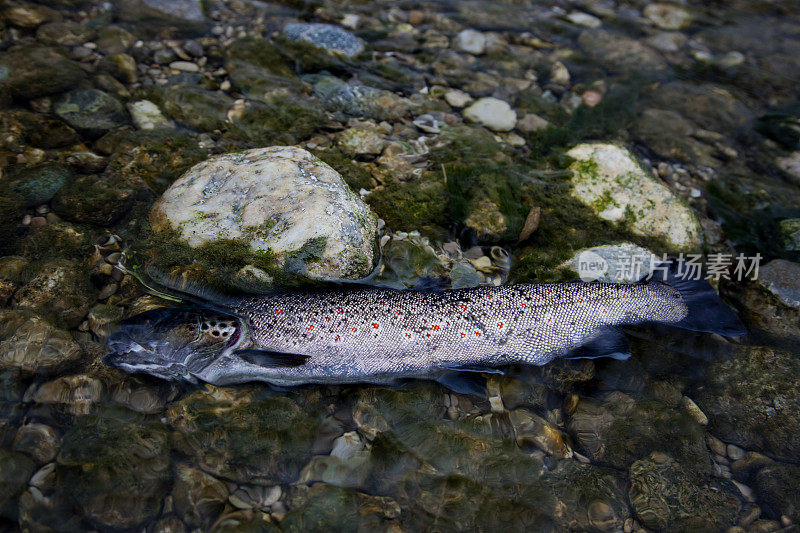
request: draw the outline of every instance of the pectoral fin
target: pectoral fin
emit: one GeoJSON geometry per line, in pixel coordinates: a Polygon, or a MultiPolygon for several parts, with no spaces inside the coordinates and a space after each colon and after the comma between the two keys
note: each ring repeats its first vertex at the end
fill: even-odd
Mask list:
{"type": "Polygon", "coordinates": [[[244,349],[233,352],[233,354],[239,357],[248,363],[266,368],[285,368],[301,366],[309,359],[309,356],[298,354],[255,349],[244,349]]]}
{"type": "Polygon", "coordinates": [[[630,346],[626,338],[619,330],[608,328],[602,330],[582,345],[571,350],[561,357],[569,359],[609,357],[620,360],[627,360],[631,355],[630,346]]]}
{"type": "Polygon", "coordinates": [[[436,381],[445,387],[454,392],[461,394],[469,394],[485,398],[487,394],[487,389],[486,380],[478,374],[467,372],[463,373],[455,371],[446,371],[439,376],[436,381]]]}

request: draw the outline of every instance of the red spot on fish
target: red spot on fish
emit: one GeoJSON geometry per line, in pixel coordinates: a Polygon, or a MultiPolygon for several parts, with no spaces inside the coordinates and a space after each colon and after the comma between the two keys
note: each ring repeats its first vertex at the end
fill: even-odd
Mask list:
{"type": "Polygon", "coordinates": [[[550,294],[552,292],[549,290],[548,289],[547,294],[550,294]]]}
{"type": "Polygon", "coordinates": [[[325,316],[327,317],[325,317],[327,321],[330,321],[331,319],[332,318],[325,316]]]}
{"type": "Polygon", "coordinates": [[[466,337],[466,333],[462,332],[460,334],[462,338],[465,337],[466,337]]]}
{"type": "Polygon", "coordinates": [[[280,309],[276,309],[275,312],[277,314],[281,314],[283,311],[280,309]]]}
{"type": "Polygon", "coordinates": [[[338,341],[342,338],[338,335],[336,335],[335,340],[338,341]]]}
{"type": "Polygon", "coordinates": [[[309,331],[313,329],[314,326],[313,325],[309,325],[311,326],[307,326],[309,327],[307,328],[309,331]]]}
{"type": "Polygon", "coordinates": [[[475,335],[479,337],[481,336],[481,332],[479,331],[475,331],[475,335]]]}
{"type": "Polygon", "coordinates": [[[524,303],[522,303],[520,304],[522,308],[526,308],[526,304],[524,303]]]}
{"type": "Polygon", "coordinates": [[[494,296],[490,294],[488,295],[487,296],[488,299],[492,299],[493,297],[494,296]]]}
{"type": "Polygon", "coordinates": [[[372,323],[373,328],[377,329],[380,326],[376,323],[372,323]]]}
{"type": "Polygon", "coordinates": [[[411,338],[411,334],[409,333],[404,334],[409,338],[411,338]]]}
{"type": "Polygon", "coordinates": [[[539,298],[535,298],[535,302],[536,300],[537,302],[541,300],[539,298]]]}
{"type": "Polygon", "coordinates": [[[431,336],[430,333],[427,333],[426,336],[429,337],[431,336]]]}
{"type": "Polygon", "coordinates": [[[583,301],[583,299],[579,298],[578,300],[577,298],[577,303],[582,303],[583,301]]]}
{"type": "Polygon", "coordinates": [[[440,326],[436,325],[434,325],[433,328],[434,331],[438,331],[440,330],[440,326]]]}
{"type": "Polygon", "coordinates": [[[401,315],[403,314],[402,311],[398,310],[396,312],[397,315],[401,315]]]}
{"type": "Polygon", "coordinates": [[[343,309],[342,308],[338,308],[337,311],[338,314],[342,314],[343,313],[343,309]]]}
{"type": "Polygon", "coordinates": [[[627,296],[628,295],[624,294],[623,293],[622,298],[627,298],[627,296]]]}
{"type": "Polygon", "coordinates": [[[601,311],[604,313],[605,313],[608,311],[606,310],[601,311]]]}
{"type": "Polygon", "coordinates": [[[351,329],[352,332],[356,332],[357,330],[358,329],[354,327],[352,328],[351,329]]]}
{"type": "Polygon", "coordinates": [[[467,309],[467,305],[463,304],[460,305],[460,306],[462,310],[466,310],[467,309]]]}
{"type": "Polygon", "coordinates": [[[386,302],[380,302],[381,305],[386,305],[386,302]]]}
{"type": "Polygon", "coordinates": [[[546,321],[551,322],[551,319],[547,318],[549,319],[546,321]]]}

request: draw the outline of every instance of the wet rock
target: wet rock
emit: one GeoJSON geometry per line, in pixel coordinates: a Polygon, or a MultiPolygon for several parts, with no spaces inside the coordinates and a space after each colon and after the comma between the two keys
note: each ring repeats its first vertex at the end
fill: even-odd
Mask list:
{"type": "Polygon", "coordinates": [[[527,113],[517,123],[517,128],[524,133],[531,133],[545,128],[551,125],[549,121],[533,113],[527,113]]]}
{"type": "Polygon", "coordinates": [[[84,78],[83,70],[76,63],[63,56],[59,49],[35,44],[16,47],[0,55],[0,88],[6,88],[16,97],[22,99],[31,99],[67,91],[78,85],[84,78]]]}
{"type": "Polygon", "coordinates": [[[16,504],[18,496],[22,493],[35,469],[35,463],[28,457],[22,453],[12,452],[4,448],[0,448],[0,470],[3,474],[0,477],[0,515],[8,517],[16,514],[16,504]]]}
{"type": "Polygon", "coordinates": [[[567,458],[572,457],[572,450],[567,446],[557,428],[528,409],[522,408],[510,411],[509,416],[514,429],[517,444],[522,447],[532,444],[548,454],[560,458],[567,458]]]}
{"type": "Polygon", "coordinates": [[[91,309],[88,315],[89,328],[101,341],[105,340],[111,332],[117,322],[123,318],[125,311],[122,307],[105,304],[98,304],[91,309]]]}
{"type": "Polygon", "coordinates": [[[283,492],[280,486],[239,485],[229,496],[229,502],[236,507],[242,509],[257,509],[268,513],[273,507],[277,508],[283,492]]]}
{"type": "Polygon", "coordinates": [[[234,100],[223,93],[211,91],[198,87],[187,85],[177,85],[168,89],[164,98],[163,109],[172,118],[190,127],[203,131],[212,131],[216,129],[224,129],[227,119],[227,113],[233,106],[234,100]]]}
{"type": "Polygon", "coordinates": [[[245,37],[234,41],[225,48],[225,68],[232,84],[241,90],[244,95],[250,98],[263,100],[275,92],[291,90],[293,92],[302,90],[302,83],[274,45],[262,39],[251,37],[245,37]]]}
{"type": "Polygon", "coordinates": [[[26,167],[11,181],[11,185],[15,192],[24,200],[27,207],[37,206],[46,203],[67,184],[71,176],[69,168],[63,165],[51,163],[42,163],[42,164],[26,167]]]}
{"type": "Polygon", "coordinates": [[[800,395],[791,384],[793,378],[800,370],[800,361],[790,353],[766,347],[740,347],[731,359],[714,363],[708,369],[706,383],[693,398],[710,419],[709,428],[712,433],[725,441],[749,450],[756,450],[780,460],[800,461],[800,428],[795,414],[800,408],[800,395]]]}
{"type": "Polygon", "coordinates": [[[115,416],[82,417],[63,437],[63,445],[57,461],[57,471],[58,481],[86,518],[98,527],[111,528],[131,528],[155,518],[160,510],[169,485],[170,476],[169,463],[169,446],[166,432],[157,424],[136,422],[115,416]]]}
{"type": "Polygon", "coordinates": [[[302,408],[291,399],[283,396],[265,397],[242,396],[234,391],[219,391],[219,398],[215,398],[213,391],[193,393],[170,405],[166,415],[167,422],[175,431],[175,446],[183,453],[194,458],[196,465],[209,474],[243,483],[262,485],[293,482],[302,468],[310,458],[315,433],[321,417],[307,406],[302,408]]]}
{"type": "Polygon", "coordinates": [[[678,159],[689,163],[701,165],[717,165],[717,161],[713,158],[714,148],[691,137],[697,130],[696,126],[688,119],[674,111],[650,108],[645,110],[635,124],[634,129],[638,138],[649,148],[665,159],[678,159]]]}
{"type": "Polygon", "coordinates": [[[455,289],[460,288],[476,287],[477,286],[484,282],[484,276],[478,272],[471,264],[465,262],[456,264],[450,271],[451,287],[455,289]]]}
{"type": "Polygon", "coordinates": [[[740,507],[735,488],[729,483],[713,479],[701,484],[693,483],[681,465],[668,455],[655,451],[648,457],[632,464],[630,468],[630,483],[629,496],[635,515],[645,527],[659,530],[690,529],[720,530],[733,525],[740,507]]]}
{"type": "Polygon", "coordinates": [[[379,133],[373,126],[366,125],[365,127],[355,127],[347,129],[340,133],[337,139],[338,146],[346,153],[351,156],[368,155],[376,155],[381,153],[386,143],[384,136],[379,133]]]}
{"type": "Polygon", "coordinates": [[[561,504],[562,513],[558,517],[560,523],[571,530],[618,531],[622,530],[624,522],[630,517],[630,511],[627,504],[626,481],[617,471],[606,468],[581,464],[575,461],[559,461],[557,468],[546,475],[545,482],[551,488],[561,504]]]}
{"type": "Polygon", "coordinates": [[[611,144],[597,143],[585,143],[570,149],[566,154],[578,160],[569,167],[573,170],[573,186],[572,195],[593,209],[601,219],[627,224],[634,233],[665,239],[672,246],[683,249],[698,249],[702,240],[702,230],[692,210],[674,196],[668,188],[657,181],[637,163],[632,154],[622,147],[611,144]]]}
{"type": "Polygon", "coordinates": [[[499,242],[508,229],[508,221],[505,215],[501,212],[500,208],[497,204],[486,198],[474,198],[468,208],[468,212],[464,222],[465,225],[475,231],[478,240],[488,242],[499,242]]]}
{"type": "Polygon", "coordinates": [[[164,117],[157,105],[148,100],[142,100],[130,103],[127,107],[135,126],[139,129],[144,130],[148,130],[164,128],[169,128],[173,126],[172,122],[164,117]]]}
{"type": "Polygon", "coordinates": [[[658,108],[671,110],[692,121],[700,128],[717,132],[727,135],[744,125],[753,118],[753,112],[732,93],[716,84],[701,84],[682,81],[673,81],[660,86],[651,96],[658,108]]]}
{"type": "Polygon", "coordinates": [[[651,3],[644,8],[643,14],[659,28],[667,30],[678,30],[683,29],[691,23],[692,15],[686,10],[678,6],[664,3],[651,3]]]}
{"type": "Polygon", "coordinates": [[[195,33],[205,28],[205,17],[200,0],[120,0],[115,5],[120,19],[126,22],[138,23],[138,28],[144,28],[164,34],[178,34],[195,33]]]}
{"type": "Polygon", "coordinates": [[[486,38],[483,33],[472,29],[465,29],[457,34],[453,41],[453,47],[460,51],[476,55],[480,55],[484,53],[486,45],[486,38]]]}
{"type": "Polygon", "coordinates": [[[582,32],[578,40],[581,47],[590,58],[614,71],[623,73],[650,70],[660,70],[665,68],[666,64],[658,53],[638,40],[613,34],[602,29],[590,29],[582,32]]]}
{"type": "Polygon", "coordinates": [[[120,183],[133,184],[141,180],[156,193],[161,193],[176,179],[192,166],[206,158],[206,152],[198,146],[197,141],[186,135],[171,129],[158,129],[134,133],[120,142],[110,158],[105,175],[106,179],[120,183]]]}
{"type": "Polygon", "coordinates": [[[24,425],[18,430],[11,447],[16,451],[24,453],[31,457],[39,464],[46,463],[54,459],[58,451],[60,444],[60,439],[53,428],[44,424],[34,423],[24,425]]]}
{"type": "Polygon", "coordinates": [[[767,516],[776,519],[786,516],[792,521],[796,523],[800,520],[800,466],[788,464],[773,464],[763,468],[755,475],[753,486],[758,496],[758,501],[762,505],[767,516]]]}
{"type": "Polygon", "coordinates": [[[800,218],[784,219],[780,223],[780,231],[783,241],[784,249],[788,251],[800,251],[800,218]]]}
{"type": "Polygon", "coordinates": [[[88,312],[95,292],[86,279],[75,275],[78,265],[73,262],[63,260],[48,263],[42,266],[41,271],[25,286],[14,295],[14,302],[17,307],[23,309],[30,309],[43,316],[51,317],[57,322],[63,323],[69,328],[74,328],[81,322],[88,312]]]}
{"type": "Polygon", "coordinates": [[[80,358],[82,351],[79,346],[68,332],[57,329],[37,317],[32,317],[21,324],[11,336],[0,343],[0,368],[12,368],[27,374],[51,374],[59,371],[80,358]]]}
{"type": "Polygon", "coordinates": [[[284,26],[283,33],[290,41],[309,43],[314,46],[349,57],[356,56],[364,50],[363,42],[345,29],[334,25],[318,23],[291,23],[284,26]]]}
{"type": "Polygon", "coordinates": [[[97,48],[105,54],[110,55],[118,54],[126,52],[136,40],[136,37],[130,32],[121,26],[115,25],[108,25],[99,29],[96,41],[97,48]]]}
{"type": "Polygon", "coordinates": [[[561,265],[574,271],[585,281],[597,280],[612,283],[634,283],[653,272],[654,260],[654,255],[652,251],[631,243],[622,243],[615,245],[608,245],[591,248],[577,252],[572,258],[561,265]]]}
{"type": "Polygon", "coordinates": [[[516,126],[516,114],[506,101],[491,97],[487,97],[478,100],[464,110],[463,114],[466,119],[480,124],[494,131],[510,131],[516,126]]]}
{"type": "Polygon", "coordinates": [[[32,385],[25,393],[23,401],[27,403],[31,402],[48,405],[53,404],[64,408],[67,412],[77,415],[85,415],[90,413],[93,407],[101,398],[103,390],[103,385],[99,380],[87,375],[73,375],[60,377],[48,382],[32,385]]]}
{"type": "Polygon", "coordinates": [[[786,305],[796,309],[800,309],[800,264],[781,259],[776,259],[760,268],[758,279],[758,283],[764,287],[786,305]]]}
{"type": "Polygon", "coordinates": [[[85,175],[74,180],[53,198],[52,205],[54,212],[65,219],[82,223],[87,223],[102,226],[109,226],[128,213],[141,189],[140,185],[115,176],[102,177],[95,175],[85,175]]]}
{"type": "Polygon", "coordinates": [[[363,441],[357,432],[348,432],[337,438],[329,456],[315,456],[300,474],[298,482],[307,483],[318,481],[341,487],[362,487],[369,473],[370,452],[366,449],[363,441]]]}
{"type": "Polygon", "coordinates": [[[315,277],[360,278],[372,271],[378,219],[346,185],[338,173],[308,152],[295,147],[273,147],[224,155],[195,166],[164,193],[151,211],[151,221],[156,229],[181,228],[181,237],[189,246],[196,247],[222,239],[245,239],[252,250],[272,254],[291,272],[315,277]],[[217,192],[209,198],[201,192],[211,187],[217,192]]]}
{"type": "Polygon", "coordinates": [[[336,78],[326,76],[314,83],[314,93],[330,110],[341,111],[349,115],[371,118],[378,120],[396,120],[409,113],[410,105],[408,100],[392,92],[368,86],[346,83],[336,78]]]}
{"type": "Polygon", "coordinates": [[[44,24],[38,28],[36,35],[38,41],[53,44],[57,44],[65,46],[73,46],[80,45],[89,41],[94,37],[95,31],[88,26],[71,21],[55,21],[44,24]]]}
{"type": "Polygon", "coordinates": [[[122,104],[116,99],[102,91],[91,89],[70,92],[57,102],[54,108],[55,113],[72,127],[93,134],[101,134],[128,123],[128,117],[122,104]]]}
{"type": "Polygon", "coordinates": [[[462,91],[458,90],[449,90],[444,96],[447,103],[453,107],[460,108],[466,107],[475,100],[468,94],[462,91]]]}
{"type": "Polygon", "coordinates": [[[628,468],[632,462],[644,458],[654,449],[670,453],[689,469],[690,475],[703,477],[709,470],[708,453],[704,437],[704,428],[686,413],[659,401],[647,400],[637,401],[621,392],[615,392],[606,396],[605,401],[601,403],[581,398],[567,424],[568,430],[575,438],[578,445],[575,449],[589,456],[593,461],[619,468],[628,468]]]}
{"type": "Polygon", "coordinates": [[[222,512],[228,499],[228,490],[225,484],[221,481],[200,470],[179,463],[176,467],[173,497],[175,508],[178,514],[189,526],[207,528],[222,512]]]}

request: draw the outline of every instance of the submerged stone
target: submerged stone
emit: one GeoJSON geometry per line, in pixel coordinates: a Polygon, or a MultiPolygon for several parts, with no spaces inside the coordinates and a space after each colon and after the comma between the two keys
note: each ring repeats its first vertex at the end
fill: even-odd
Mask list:
{"type": "Polygon", "coordinates": [[[124,125],[128,123],[128,117],[124,107],[117,99],[102,91],[90,89],[73,91],[64,96],[54,107],[55,113],[72,127],[91,133],[100,134],[124,125]]]}
{"type": "Polygon", "coordinates": [[[299,148],[277,146],[219,156],[195,166],[169,188],[152,208],[151,221],[157,231],[168,230],[179,231],[181,240],[193,248],[224,239],[245,242],[254,253],[274,254],[287,272],[314,277],[360,278],[372,271],[376,252],[377,218],[358,196],[350,190],[336,171],[308,152],[299,148]]]}
{"type": "Polygon", "coordinates": [[[566,153],[577,161],[571,165],[573,186],[572,195],[593,209],[599,218],[606,220],[626,224],[635,234],[660,238],[676,248],[690,250],[698,249],[702,241],[702,230],[692,210],[682,202],[664,185],[657,181],[642,168],[631,153],[624,148],[613,144],[601,143],[588,143],[575,146],[566,153]]]}
{"type": "Polygon", "coordinates": [[[668,455],[654,451],[650,456],[631,465],[629,497],[636,516],[646,527],[658,530],[723,530],[732,525],[738,513],[740,506],[736,490],[729,481],[715,479],[699,484],[693,483],[681,465],[668,455]]]}
{"type": "Polygon", "coordinates": [[[315,23],[290,23],[283,27],[283,34],[291,41],[300,41],[308,43],[323,49],[350,57],[356,56],[364,50],[362,41],[343,28],[331,24],[315,23]]]}
{"type": "Polygon", "coordinates": [[[14,334],[0,343],[0,368],[11,368],[24,373],[43,375],[55,373],[77,360],[82,355],[82,350],[67,331],[57,329],[38,317],[32,317],[16,328],[14,334]]]}
{"type": "Polygon", "coordinates": [[[56,47],[50,47],[34,44],[15,47],[0,55],[0,89],[5,87],[16,97],[23,99],[31,99],[67,91],[78,85],[85,77],[84,72],[77,63],[69,59],[56,47]]]}
{"type": "Polygon", "coordinates": [[[800,360],[791,353],[767,347],[740,347],[731,359],[714,363],[709,367],[705,384],[693,397],[697,404],[709,418],[709,429],[711,433],[723,440],[749,450],[757,450],[779,460],[800,462],[800,423],[796,414],[800,409],[800,393],[795,385],[795,377],[800,374],[800,360]]]}
{"type": "Polygon", "coordinates": [[[800,309],[800,264],[781,259],[775,259],[762,267],[759,272],[758,281],[761,285],[778,298],[782,302],[786,305],[795,309],[800,309]]]}
{"type": "Polygon", "coordinates": [[[28,207],[36,206],[46,203],[57,193],[66,186],[71,176],[69,169],[63,165],[51,163],[43,163],[43,164],[27,167],[16,176],[11,183],[16,193],[22,197],[28,207]]]}

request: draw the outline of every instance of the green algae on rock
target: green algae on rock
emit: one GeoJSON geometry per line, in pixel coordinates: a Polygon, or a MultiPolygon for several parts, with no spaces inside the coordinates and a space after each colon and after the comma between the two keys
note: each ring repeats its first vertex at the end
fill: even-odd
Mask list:
{"type": "MultiPolygon", "coordinates": [[[[169,188],[153,207],[150,217],[155,234],[179,232],[179,242],[198,249],[224,242],[245,244],[252,253],[274,260],[287,274],[311,277],[360,278],[372,272],[376,252],[377,218],[333,169],[306,151],[298,148],[278,146],[219,156],[195,166],[169,188]]],[[[232,258],[220,256],[222,264],[231,264],[232,258]]]]}
{"type": "Polygon", "coordinates": [[[685,250],[698,250],[702,242],[702,230],[692,210],[682,202],[664,185],[658,182],[644,170],[627,150],[620,146],[604,143],[588,143],[577,145],[568,151],[567,155],[577,160],[570,167],[573,172],[573,195],[593,209],[601,219],[628,225],[635,234],[650,236],[664,239],[672,247],[685,250]]]}

